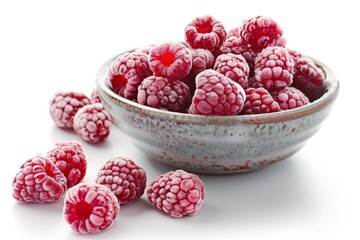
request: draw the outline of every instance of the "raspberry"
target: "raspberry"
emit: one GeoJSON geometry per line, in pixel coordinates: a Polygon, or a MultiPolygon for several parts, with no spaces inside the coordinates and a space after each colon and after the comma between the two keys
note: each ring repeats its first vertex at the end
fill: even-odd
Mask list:
{"type": "Polygon", "coordinates": [[[187,25],[185,29],[185,39],[188,44],[193,48],[200,48],[207,49],[211,51],[221,46],[221,44],[225,41],[227,33],[222,23],[211,16],[207,15],[202,17],[195,18],[192,22],[187,25]]]}
{"type": "Polygon", "coordinates": [[[238,37],[236,38],[240,37],[239,33],[240,29],[240,27],[235,27],[237,28],[233,28],[228,31],[227,35],[227,39],[234,36],[234,37],[238,37]]]}
{"type": "Polygon", "coordinates": [[[189,109],[189,113],[195,114],[206,115],[236,115],[242,110],[245,98],[245,93],[242,87],[237,83],[220,73],[212,69],[208,69],[198,74],[196,78],[196,89],[189,109]]]}
{"type": "Polygon", "coordinates": [[[115,61],[110,64],[107,75],[109,83],[113,90],[119,95],[131,100],[136,100],[137,93],[137,89],[143,79],[151,75],[152,73],[149,66],[148,59],[148,55],[140,52],[133,52],[120,55],[115,61]]]}
{"type": "Polygon", "coordinates": [[[76,133],[80,136],[86,141],[93,143],[104,141],[108,137],[110,133],[111,122],[111,118],[109,114],[108,114],[100,103],[96,103],[94,104],[88,105],[80,109],[77,113],[74,118],[74,129],[76,133]]]}
{"type": "Polygon", "coordinates": [[[280,42],[281,44],[283,40],[280,40],[283,32],[279,25],[275,21],[270,18],[262,16],[258,16],[245,20],[240,27],[239,34],[250,47],[254,52],[259,52],[263,49],[270,46],[275,46],[280,42]]]}
{"type": "Polygon", "coordinates": [[[79,183],[84,177],[86,173],[87,166],[87,162],[84,154],[83,149],[80,143],[75,141],[71,141],[69,142],[61,142],[55,143],[53,148],[47,153],[47,156],[65,176],[67,180],[67,188],[71,187],[79,183]]]}
{"type": "Polygon", "coordinates": [[[237,55],[230,53],[226,53],[228,54],[223,54],[217,57],[213,68],[217,71],[221,73],[232,80],[240,84],[243,88],[247,88],[248,86],[249,66],[246,61],[244,57],[241,55],[237,55]]]}
{"type": "Polygon", "coordinates": [[[28,160],[21,166],[19,171],[13,179],[12,190],[13,197],[20,202],[25,203],[35,202],[38,203],[52,202],[62,197],[67,189],[66,184],[66,179],[62,172],[56,167],[52,161],[47,158],[39,156],[37,156],[28,160]]]}
{"type": "Polygon", "coordinates": [[[148,201],[159,209],[164,211],[172,217],[178,218],[187,215],[196,215],[200,209],[205,196],[205,188],[204,184],[198,176],[194,174],[188,173],[182,170],[175,170],[177,171],[172,171],[159,176],[151,183],[147,190],[147,195],[148,201]]]}
{"type": "Polygon", "coordinates": [[[77,92],[57,92],[50,102],[50,115],[53,120],[58,127],[63,128],[73,128],[73,119],[78,110],[82,107],[86,105],[90,104],[90,99],[85,95],[81,93],[77,92]]]}
{"type": "Polygon", "coordinates": [[[288,52],[293,59],[295,63],[298,59],[305,57],[303,54],[295,50],[289,49],[287,49],[288,52]]]}
{"type": "Polygon", "coordinates": [[[299,90],[293,87],[285,87],[284,89],[276,91],[271,92],[272,97],[273,96],[274,100],[278,102],[281,109],[283,110],[292,109],[303,106],[309,103],[309,99],[299,90]]]}
{"type": "Polygon", "coordinates": [[[99,95],[97,90],[95,89],[93,89],[93,90],[90,97],[90,101],[92,104],[97,103],[102,103],[102,101],[99,95]]]}
{"type": "Polygon", "coordinates": [[[212,67],[214,63],[214,55],[208,50],[198,48],[200,49],[194,49],[190,50],[190,52],[192,56],[192,68],[190,73],[194,75],[195,76],[199,73],[206,69],[208,69],[212,67]]]}
{"type": "Polygon", "coordinates": [[[106,162],[100,170],[97,176],[96,183],[103,185],[107,187],[114,193],[118,200],[120,204],[128,204],[138,199],[143,195],[146,185],[146,174],[145,170],[137,165],[131,160],[127,158],[123,157],[117,157],[106,162]]]}
{"type": "Polygon", "coordinates": [[[192,58],[189,49],[184,45],[180,43],[176,42],[166,42],[161,44],[156,45],[150,50],[149,57],[149,62],[151,70],[153,71],[155,76],[161,76],[168,79],[173,80],[177,79],[179,80],[184,78],[189,72],[192,66],[192,58]]]}
{"type": "Polygon", "coordinates": [[[241,111],[245,114],[259,114],[275,112],[281,111],[281,109],[278,103],[277,103],[266,89],[259,87],[261,88],[249,88],[245,90],[246,94],[246,99],[243,110],[241,111]]]}
{"type": "Polygon", "coordinates": [[[305,58],[300,58],[295,62],[294,69],[295,69],[293,85],[296,88],[300,90],[308,97],[311,102],[319,98],[322,94],[324,90],[325,77],[323,71],[315,65],[315,64],[311,59],[304,57],[305,58]]]}
{"type": "Polygon", "coordinates": [[[100,232],[110,227],[116,218],[120,208],[116,197],[107,187],[97,184],[79,183],[81,184],[76,185],[68,190],[65,197],[63,212],[66,222],[71,225],[73,230],[80,233],[85,234],[100,232]]]}
{"type": "Polygon", "coordinates": [[[288,86],[292,83],[294,68],[294,62],[292,58],[285,48],[276,46],[274,47],[268,47],[259,53],[255,60],[255,77],[257,82],[259,86],[269,89],[269,88],[274,87],[277,89],[281,89],[288,86]]]}
{"type": "Polygon", "coordinates": [[[227,39],[219,49],[218,51],[218,55],[229,53],[237,54],[241,54],[246,60],[248,64],[250,69],[250,73],[253,73],[254,70],[255,60],[257,53],[250,49],[249,45],[245,43],[243,39],[235,36],[232,36],[227,39]]]}
{"type": "Polygon", "coordinates": [[[164,77],[150,76],[143,81],[139,87],[138,98],[138,102],[141,104],[160,109],[164,109],[166,110],[180,112],[184,109],[189,106],[190,102],[190,93],[189,88],[184,82],[177,80],[171,81],[164,77]]]}

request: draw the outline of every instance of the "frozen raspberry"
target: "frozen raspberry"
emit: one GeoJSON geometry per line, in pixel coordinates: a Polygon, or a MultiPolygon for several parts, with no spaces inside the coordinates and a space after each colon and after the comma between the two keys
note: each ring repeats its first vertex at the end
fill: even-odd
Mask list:
{"type": "Polygon", "coordinates": [[[298,59],[305,57],[303,54],[295,50],[289,49],[287,49],[288,52],[293,59],[295,63],[298,59]]]}
{"type": "Polygon", "coordinates": [[[159,209],[164,211],[172,217],[178,218],[187,215],[195,215],[199,212],[205,196],[205,185],[197,175],[186,172],[182,170],[175,170],[177,171],[172,171],[159,176],[151,183],[147,190],[147,195],[148,201],[159,209]]]}
{"type": "Polygon", "coordinates": [[[240,27],[239,34],[250,47],[254,52],[259,52],[263,49],[270,46],[275,46],[280,42],[280,39],[283,33],[280,27],[275,21],[270,18],[262,16],[258,16],[245,20],[240,27]]]}
{"type": "Polygon", "coordinates": [[[87,234],[100,232],[110,227],[116,218],[120,208],[120,206],[115,195],[106,187],[99,184],[80,183],[80,184],[74,186],[67,191],[65,198],[63,212],[66,222],[71,225],[72,229],[77,232],[84,234],[87,234]]]}
{"type": "Polygon", "coordinates": [[[87,165],[86,158],[84,154],[83,149],[80,143],[75,141],[71,141],[67,142],[61,142],[55,143],[53,148],[49,152],[48,150],[47,156],[65,176],[67,180],[67,187],[71,187],[79,183],[84,177],[86,173],[87,165]]]}
{"type": "Polygon", "coordinates": [[[74,118],[74,129],[76,133],[80,136],[86,141],[93,143],[104,141],[108,137],[110,133],[111,122],[111,118],[109,114],[108,114],[100,103],[96,103],[94,104],[88,105],[80,109],[77,113],[74,118]]]}
{"type": "Polygon", "coordinates": [[[296,61],[294,66],[295,70],[293,84],[294,87],[300,90],[308,97],[310,101],[314,101],[320,97],[324,91],[325,76],[322,70],[316,66],[314,62],[310,59],[305,57],[304,58],[300,58],[296,61]]]}
{"type": "Polygon", "coordinates": [[[264,16],[257,16],[243,21],[243,22],[239,30],[239,36],[244,39],[245,42],[250,45],[250,47],[253,51],[258,52],[265,48],[270,46],[285,45],[285,38],[281,39],[283,34],[282,30],[278,24],[272,19],[264,16]]]}
{"type": "Polygon", "coordinates": [[[141,104],[160,109],[171,111],[180,112],[184,109],[189,106],[191,99],[189,88],[184,82],[177,80],[171,81],[164,77],[150,76],[143,81],[139,87],[138,98],[138,102],[141,104]]]}
{"type": "Polygon", "coordinates": [[[233,28],[228,31],[227,35],[227,39],[231,37],[238,37],[236,38],[240,37],[239,33],[240,29],[240,27],[235,27],[237,28],[233,28]]]}
{"type": "Polygon", "coordinates": [[[232,36],[227,39],[219,49],[217,52],[217,55],[226,54],[226,53],[241,54],[246,60],[249,66],[250,71],[250,75],[252,75],[253,71],[254,71],[255,59],[257,55],[254,51],[250,49],[249,45],[245,43],[243,39],[238,37],[232,36]]]}
{"type": "Polygon", "coordinates": [[[192,57],[189,50],[186,46],[181,43],[175,42],[166,42],[161,44],[156,45],[150,50],[149,57],[149,62],[151,70],[153,71],[155,76],[161,76],[170,80],[180,80],[184,78],[189,72],[192,66],[192,57]]]}
{"type": "Polygon", "coordinates": [[[145,170],[137,165],[130,159],[123,157],[117,157],[106,162],[97,174],[96,183],[103,185],[107,187],[114,193],[118,200],[120,204],[128,204],[138,199],[143,195],[146,185],[146,174],[145,170]]]}
{"type": "Polygon", "coordinates": [[[269,89],[269,88],[273,87],[276,89],[281,89],[291,84],[293,80],[294,66],[294,62],[292,58],[285,48],[276,46],[274,47],[268,47],[259,53],[255,60],[255,77],[259,86],[269,89]]]}
{"type": "Polygon", "coordinates": [[[284,89],[276,91],[271,92],[272,97],[273,96],[274,100],[278,102],[281,109],[284,110],[292,109],[306,105],[309,103],[309,99],[299,90],[293,87],[285,87],[284,89]]]}
{"type": "Polygon", "coordinates": [[[250,115],[251,114],[259,114],[275,112],[281,111],[281,109],[278,103],[277,103],[266,89],[259,87],[261,88],[249,88],[245,90],[246,94],[246,99],[242,113],[250,115]]]}
{"type": "Polygon", "coordinates": [[[77,92],[57,92],[50,102],[50,115],[53,120],[58,127],[63,128],[73,128],[73,119],[78,110],[82,107],[86,105],[90,104],[90,99],[85,95],[81,93],[77,92]]]}
{"type": "Polygon", "coordinates": [[[25,203],[35,202],[38,203],[52,202],[62,197],[67,189],[66,184],[66,179],[62,172],[56,167],[52,161],[45,157],[37,156],[28,160],[21,166],[19,171],[13,179],[12,190],[13,197],[20,202],[25,203]]]}
{"type": "Polygon", "coordinates": [[[188,44],[193,48],[200,48],[207,49],[211,51],[221,46],[221,44],[225,41],[227,33],[222,23],[211,16],[207,15],[202,17],[195,18],[192,22],[187,25],[185,29],[185,39],[188,44]]]}
{"type": "Polygon", "coordinates": [[[196,78],[196,89],[189,109],[189,113],[203,115],[236,115],[242,110],[245,99],[245,93],[242,87],[237,83],[220,73],[212,69],[208,69],[198,74],[196,78]]]}
{"type": "Polygon", "coordinates": [[[192,49],[190,52],[192,56],[192,68],[190,72],[192,74],[196,76],[196,75],[204,70],[208,69],[212,67],[213,67],[214,61],[215,59],[213,53],[208,50],[198,48],[200,49],[192,49]]]}
{"type": "Polygon", "coordinates": [[[94,88],[91,94],[90,99],[90,100],[92,104],[97,103],[102,103],[102,101],[99,95],[97,90],[95,89],[94,88]]]}
{"type": "Polygon", "coordinates": [[[137,89],[143,79],[151,75],[152,73],[149,66],[148,59],[148,55],[140,52],[132,52],[120,55],[115,61],[110,64],[108,71],[108,80],[110,85],[115,92],[119,95],[131,100],[136,100],[137,93],[137,89]]]}
{"type": "Polygon", "coordinates": [[[240,84],[244,89],[248,87],[249,67],[249,66],[247,62],[243,56],[239,54],[237,55],[230,53],[226,53],[228,54],[224,54],[217,56],[213,69],[221,73],[232,80],[240,84]]]}

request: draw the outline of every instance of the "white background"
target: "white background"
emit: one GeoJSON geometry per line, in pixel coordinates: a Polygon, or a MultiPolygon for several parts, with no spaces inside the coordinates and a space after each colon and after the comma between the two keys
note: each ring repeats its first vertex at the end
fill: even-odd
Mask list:
{"type": "Polygon", "coordinates": [[[14,1],[0,2],[0,113],[1,142],[0,159],[0,215],[0,235],[9,239],[134,239],[156,238],[161,239],[227,239],[231,237],[241,239],[359,239],[360,202],[359,187],[360,180],[359,133],[359,121],[355,114],[359,111],[360,65],[358,8],[353,5],[356,1],[279,1],[134,1],[14,1]],[[20,204],[13,199],[11,193],[11,181],[23,162],[38,153],[45,154],[55,141],[74,140],[82,141],[88,162],[88,173],[83,181],[93,182],[99,168],[110,158],[121,155],[131,157],[147,171],[149,182],[156,176],[172,169],[159,163],[150,161],[129,142],[127,137],[114,127],[109,138],[102,144],[92,145],[84,142],[73,133],[56,128],[49,115],[49,100],[56,91],[79,91],[89,94],[95,86],[95,75],[101,64],[114,55],[129,49],[167,40],[184,40],[183,28],[194,18],[208,13],[221,21],[227,29],[239,26],[244,19],[258,15],[270,16],[281,25],[289,47],[316,58],[328,65],[340,80],[341,90],[332,112],[319,131],[300,152],[286,160],[256,172],[226,176],[200,176],[206,184],[207,194],[203,207],[197,216],[174,219],[168,217],[148,204],[145,197],[131,205],[122,207],[113,226],[102,233],[84,236],[73,232],[62,217],[63,198],[52,204],[20,204]]]}

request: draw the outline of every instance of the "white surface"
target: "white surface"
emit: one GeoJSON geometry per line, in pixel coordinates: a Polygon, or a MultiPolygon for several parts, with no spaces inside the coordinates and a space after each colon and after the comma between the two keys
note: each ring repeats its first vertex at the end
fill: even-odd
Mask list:
{"type": "MultiPolygon", "coordinates": [[[[360,209],[359,184],[359,123],[354,113],[358,112],[359,100],[355,95],[359,88],[359,13],[351,1],[326,1],[326,5],[312,1],[291,2],[260,1],[152,1],[64,1],[0,1],[0,27],[1,125],[1,172],[0,176],[1,200],[1,235],[11,239],[143,239],[147,238],[168,239],[224,239],[234,237],[241,239],[360,239],[358,228],[360,209]],[[49,100],[56,91],[80,91],[90,94],[95,85],[95,75],[99,66],[110,57],[128,49],[167,40],[182,40],[184,26],[194,18],[208,13],[219,19],[228,29],[238,26],[244,19],[257,15],[264,15],[274,18],[282,27],[289,47],[310,55],[322,61],[332,69],[341,82],[340,94],[331,114],[320,130],[301,151],[288,159],[263,170],[250,173],[227,176],[201,176],[206,185],[207,194],[203,207],[197,216],[178,219],[169,218],[148,204],[145,197],[129,206],[122,207],[114,225],[109,229],[96,235],[84,236],[74,233],[63,219],[62,212],[63,199],[55,203],[39,205],[18,203],[11,197],[11,182],[21,163],[38,153],[45,153],[55,141],[79,139],[75,134],[56,128],[49,116],[49,100]]],[[[111,135],[105,143],[98,145],[83,144],[88,161],[88,173],[83,181],[93,182],[97,172],[104,162],[115,156],[122,155],[130,157],[147,170],[149,182],[158,175],[172,169],[158,163],[148,161],[146,156],[138,151],[119,130],[113,128],[111,135]]]]}

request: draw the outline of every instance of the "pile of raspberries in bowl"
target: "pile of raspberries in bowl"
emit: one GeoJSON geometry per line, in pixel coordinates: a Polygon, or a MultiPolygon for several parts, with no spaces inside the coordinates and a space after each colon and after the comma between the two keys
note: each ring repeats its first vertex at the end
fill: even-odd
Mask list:
{"type": "Polygon", "coordinates": [[[228,173],[258,169],[288,157],[298,151],[319,128],[321,122],[329,115],[331,107],[339,91],[339,83],[329,68],[322,63],[295,50],[286,48],[286,41],[281,28],[273,19],[263,16],[257,16],[243,21],[239,27],[227,30],[220,21],[211,16],[197,17],[184,27],[185,42],[168,41],[127,51],[108,60],[100,69],[97,76],[97,89],[106,109],[117,126],[134,140],[133,143],[152,158],[171,165],[194,171],[212,173],[228,173]]]}

